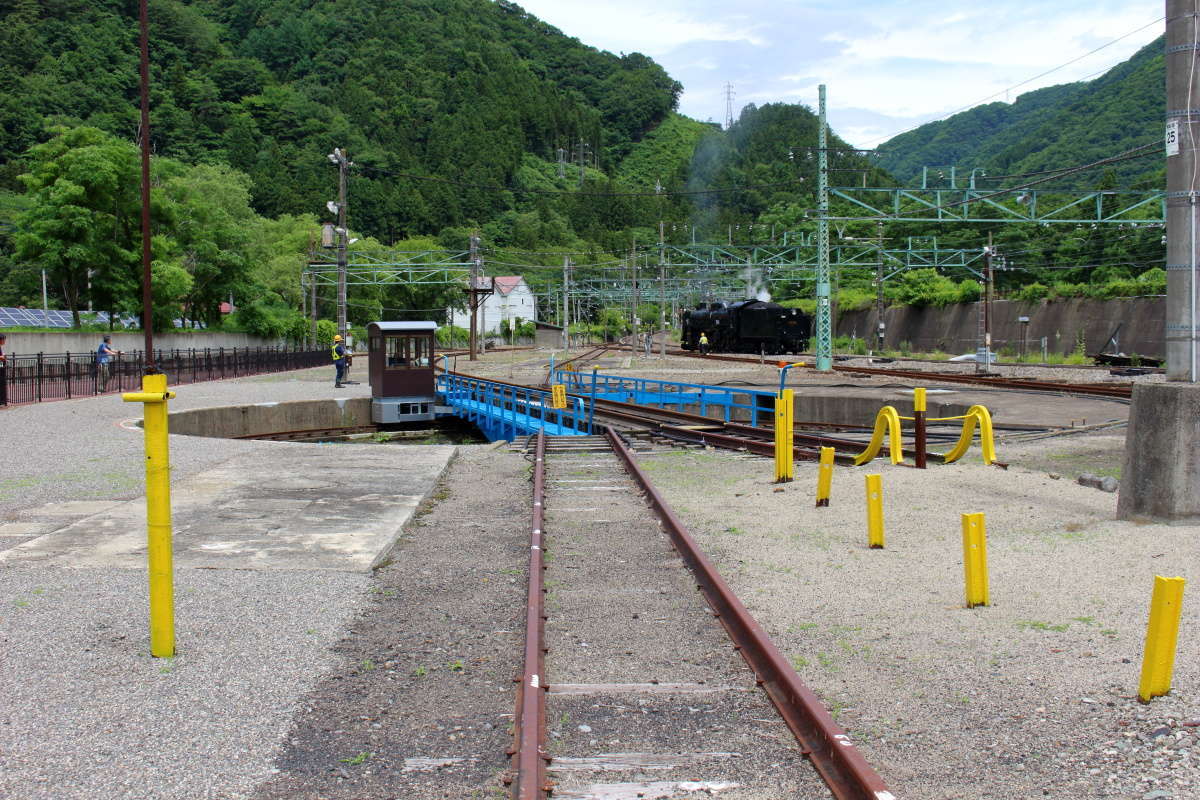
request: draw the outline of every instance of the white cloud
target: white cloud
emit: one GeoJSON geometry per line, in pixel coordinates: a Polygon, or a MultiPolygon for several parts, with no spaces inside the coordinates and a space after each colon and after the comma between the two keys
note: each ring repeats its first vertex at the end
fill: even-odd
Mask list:
{"type": "Polygon", "coordinates": [[[561,0],[525,0],[519,3],[526,11],[593,46],[615,52],[639,52],[652,56],[660,55],[692,42],[742,42],[763,47],[768,43],[742,15],[730,14],[719,20],[715,14],[699,15],[689,10],[689,4],[678,1],[650,3],[633,0],[610,0],[606,2],[565,2],[561,0]]]}

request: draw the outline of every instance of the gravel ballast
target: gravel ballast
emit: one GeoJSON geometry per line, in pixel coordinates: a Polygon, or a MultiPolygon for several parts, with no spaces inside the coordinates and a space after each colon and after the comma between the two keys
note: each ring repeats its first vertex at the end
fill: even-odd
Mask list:
{"type": "MultiPolygon", "coordinates": [[[[1123,435],[1119,432],[999,445],[1008,472],[979,464],[977,448],[961,463],[920,472],[879,461],[867,468],[837,468],[831,508],[813,509],[814,465],[797,462],[795,483],[772,486],[771,461],[715,451],[645,456],[651,475],[735,590],[901,798],[1191,798],[1200,796],[1200,651],[1195,604],[1185,600],[1172,692],[1144,706],[1135,700],[1153,575],[1192,577],[1198,565],[1197,528],[1115,522],[1116,496],[1074,483],[1081,471],[1118,477],[1123,435]],[[960,513],[987,513],[992,606],[963,608],[960,513]],[[863,474],[883,474],[887,548],[866,548],[863,474]]],[[[366,788],[419,798],[496,794],[511,700],[511,667],[501,655],[512,637],[511,599],[527,520],[525,465],[479,448],[426,519],[493,542],[456,553],[451,539],[435,543],[436,564],[410,575],[401,556],[380,577],[335,573],[190,570],[177,574],[180,657],[168,662],[146,657],[145,575],[139,571],[0,567],[0,798],[134,798],[359,797],[366,788]],[[375,751],[397,765],[412,756],[463,757],[461,772],[402,778],[366,777],[374,756],[358,765],[340,759],[375,751]],[[432,685],[438,687],[406,725],[376,715],[386,696],[403,703],[432,685]],[[410,607],[423,602],[429,642],[399,624],[410,607]],[[397,743],[407,736],[426,745],[407,752],[397,743]],[[462,659],[470,679],[449,666],[462,659]],[[482,505],[458,506],[476,493],[482,505]],[[335,763],[317,762],[327,747],[335,763]]],[[[0,523],[15,523],[46,502],[139,497],[142,491],[142,435],[119,425],[141,408],[107,397],[0,410],[5,445],[30,454],[0,480],[0,523]]],[[[172,408],[369,395],[367,385],[334,389],[329,367],[316,370],[179,387],[172,408]]],[[[601,369],[712,384],[732,378],[770,385],[773,368],[673,358],[624,366],[625,357],[601,369]]],[[[195,474],[238,454],[294,445],[173,436],[173,478],[195,474]]],[[[477,370],[504,379],[541,381],[548,353],[486,355],[477,370]]]]}
{"type": "Polygon", "coordinates": [[[1200,790],[1200,698],[1200,651],[1195,604],[1185,604],[1172,692],[1144,706],[1136,698],[1153,576],[1192,576],[1200,565],[1196,526],[1143,525],[1115,521],[1115,496],[1021,465],[1069,460],[1076,447],[1094,460],[1099,441],[1119,455],[1122,436],[1050,440],[1002,448],[1009,471],[967,462],[920,471],[876,461],[870,467],[836,469],[830,508],[814,508],[815,464],[797,463],[795,483],[773,487],[770,461],[744,462],[718,452],[667,454],[647,458],[650,474],[747,605],[901,798],[1194,798],[1200,790]],[[986,513],[992,606],[967,610],[964,601],[960,514],[986,513]],[[883,475],[886,549],[867,548],[864,474],[883,475]]]}
{"type": "Polygon", "coordinates": [[[327,650],[364,599],[370,576],[340,573],[183,570],[176,573],[177,657],[157,660],[148,655],[145,574],[136,570],[47,569],[6,566],[1,572],[0,610],[0,797],[105,800],[155,798],[242,798],[271,771],[277,747],[289,726],[299,698],[338,660],[327,650]]]}

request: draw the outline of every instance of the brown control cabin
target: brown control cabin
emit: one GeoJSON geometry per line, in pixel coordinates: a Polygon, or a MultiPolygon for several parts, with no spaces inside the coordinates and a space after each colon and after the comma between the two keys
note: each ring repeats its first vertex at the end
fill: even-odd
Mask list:
{"type": "Polygon", "coordinates": [[[372,421],[378,424],[430,420],[434,419],[436,397],[434,364],[436,323],[431,321],[373,322],[367,326],[368,342],[369,377],[372,390],[372,421]]]}

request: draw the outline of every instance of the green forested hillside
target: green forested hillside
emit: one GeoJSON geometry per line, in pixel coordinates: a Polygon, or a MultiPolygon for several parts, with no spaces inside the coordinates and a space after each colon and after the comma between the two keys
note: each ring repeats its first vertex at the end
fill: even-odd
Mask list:
{"type": "MultiPolygon", "coordinates": [[[[656,242],[661,220],[668,240],[757,242],[815,228],[817,118],[808,107],[786,104],[748,105],[728,132],[674,113],[681,86],[645,55],[604,53],[564,34],[504,0],[153,0],[151,7],[151,142],[154,150],[156,315],[220,323],[219,302],[233,296],[241,326],[285,336],[301,330],[299,276],[338,179],[325,154],[343,147],[355,164],[349,177],[349,222],[359,250],[465,248],[472,231],[480,231],[491,274],[520,272],[537,289],[557,280],[568,253],[580,277],[599,277],[634,245],[656,242]]],[[[0,11],[0,304],[40,304],[41,270],[48,275],[52,306],[137,312],[140,241],[137,219],[137,4],[126,0],[14,0],[0,11]]],[[[1153,45],[1099,80],[1030,92],[1011,105],[993,103],[893,139],[882,162],[863,158],[831,134],[830,177],[835,185],[893,186],[910,182],[924,164],[987,168],[990,176],[1083,163],[1156,138],[1162,117],[1162,49],[1153,45]]],[[[1062,294],[1090,282],[1129,281],[1162,263],[1156,230],[1066,230],[992,225],[994,237],[1020,267],[1001,277],[1003,288],[1062,294]]],[[[351,289],[351,320],[429,315],[462,298],[449,287],[371,286],[351,289]]],[[[974,248],[986,243],[986,225],[888,224],[885,237],[894,248],[913,236],[940,236],[943,246],[974,248]]],[[[1161,162],[1145,159],[1118,164],[1108,175],[1080,174],[1080,185],[1154,185],[1161,162]]],[[[877,236],[873,221],[835,225],[839,240],[877,236]]],[[[772,285],[779,299],[810,297],[811,280],[772,285]]],[[[844,289],[867,291],[873,276],[844,273],[837,278],[844,289]]],[[[924,295],[904,286],[888,293],[902,303],[924,295]]],[[[1159,285],[1156,271],[1147,282],[1128,284],[1135,293],[1159,285]]],[[[331,313],[331,293],[320,294],[322,313],[331,313]]]]}
{"type": "MultiPolygon", "coordinates": [[[[880,165],[904,182],[919,179],[923,166],[956,166],[967,170],[982,169],[995,176],[1036,172],[1089,163],[1161,138],[1165,106],[1165,79],[1162,37],[1143,48],[1135,56],[1094,80],[1050,87],[1022,94],[1012,103],[988,103],[897,136],[881,146],[880,165]]],[[[1162,160],[1147,158],[1114,166],[1114,176],[1123,186],[1162,185],[1162,160]]],[[[1095,176],[1085,176],[1083,185],[1095,185],[1095,176]]]]}
{"type": "MultiPolygon", "coordinates": [[[[575,197],[577,166],[560,180],[554,161],[584,162],[591,193],[608,191],[624,158],[673,111],[681,88],[660,66],[638,53],[619,56],[586,46],[501,0],[351,0],[345,2],[282,0],[156,0],[151,7],[151,142],[159,160],[226,165],[244,176],[252,211],[263,220],[318,213],[336,192],[336,173],[324,156],[336,146],[346,149],[355,163],[350,182],[351,223],[358,234],[387,245],[414,237],[441,237],[431,244],[460,247],[470,228],[484,228],[494,246],[624,248],[639,217],[636,202],[575,197]]],[[[114,157],[110,170],[127,178],[117,142],[133,143],[138,135],[136,3],[113,0],[19,0],[4,15],[0,41],[0,187],[14,193],[38,188],[20,176],[39,166],[30,148],[76,126],[89,126],[112,136],[111,142],[81,137],[114,157]]],[[[37,269],[51,265],[52,291],[66,305],[92,299],[78,272],[84,265],[51,257],[44,230],[19,244],[10,236],[0,268],[0,302],[27,302],[37,294],[37,269]]],[[[132,282],[138,229],[120,224],[109,248],[112,287],[132,282]]],[[[434,303],[397,290],[371,302],[403,307],[434,303]]],[[[681,180],[687,142],[670,155],[675,179],[681,180]]],[[[13,213],[5,221],[28,232],[33,221],[13,213]]],[[[245,280],[231,280],[224,287],[259,296],[245,280]]],[[[189,250],[181,263],[194,272],[196,253],[189,250]]],[[[635,167],[629,179],[663,170],[635,167]]],[[[115,301],[107,292],[104,307],[136,304],[115,301]]],[[[296,294],[272,299],[291,304],[296,294]]],[[[155,231],[173,224],[164,217],[155,231]]],[[[2,205],[22,208],[17,198],[2,205]]]]}

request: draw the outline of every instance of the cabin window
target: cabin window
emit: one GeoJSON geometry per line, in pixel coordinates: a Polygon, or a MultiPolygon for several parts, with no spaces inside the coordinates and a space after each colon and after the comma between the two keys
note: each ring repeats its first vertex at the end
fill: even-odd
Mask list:
{"type": "Polygon", "coordinates": [[[429,368],[431,364],[432,352],[432,341],[429,337],[421,336],[399,336],[386,338],[386,353],[385,368],[391,370],[429,368]]]}

